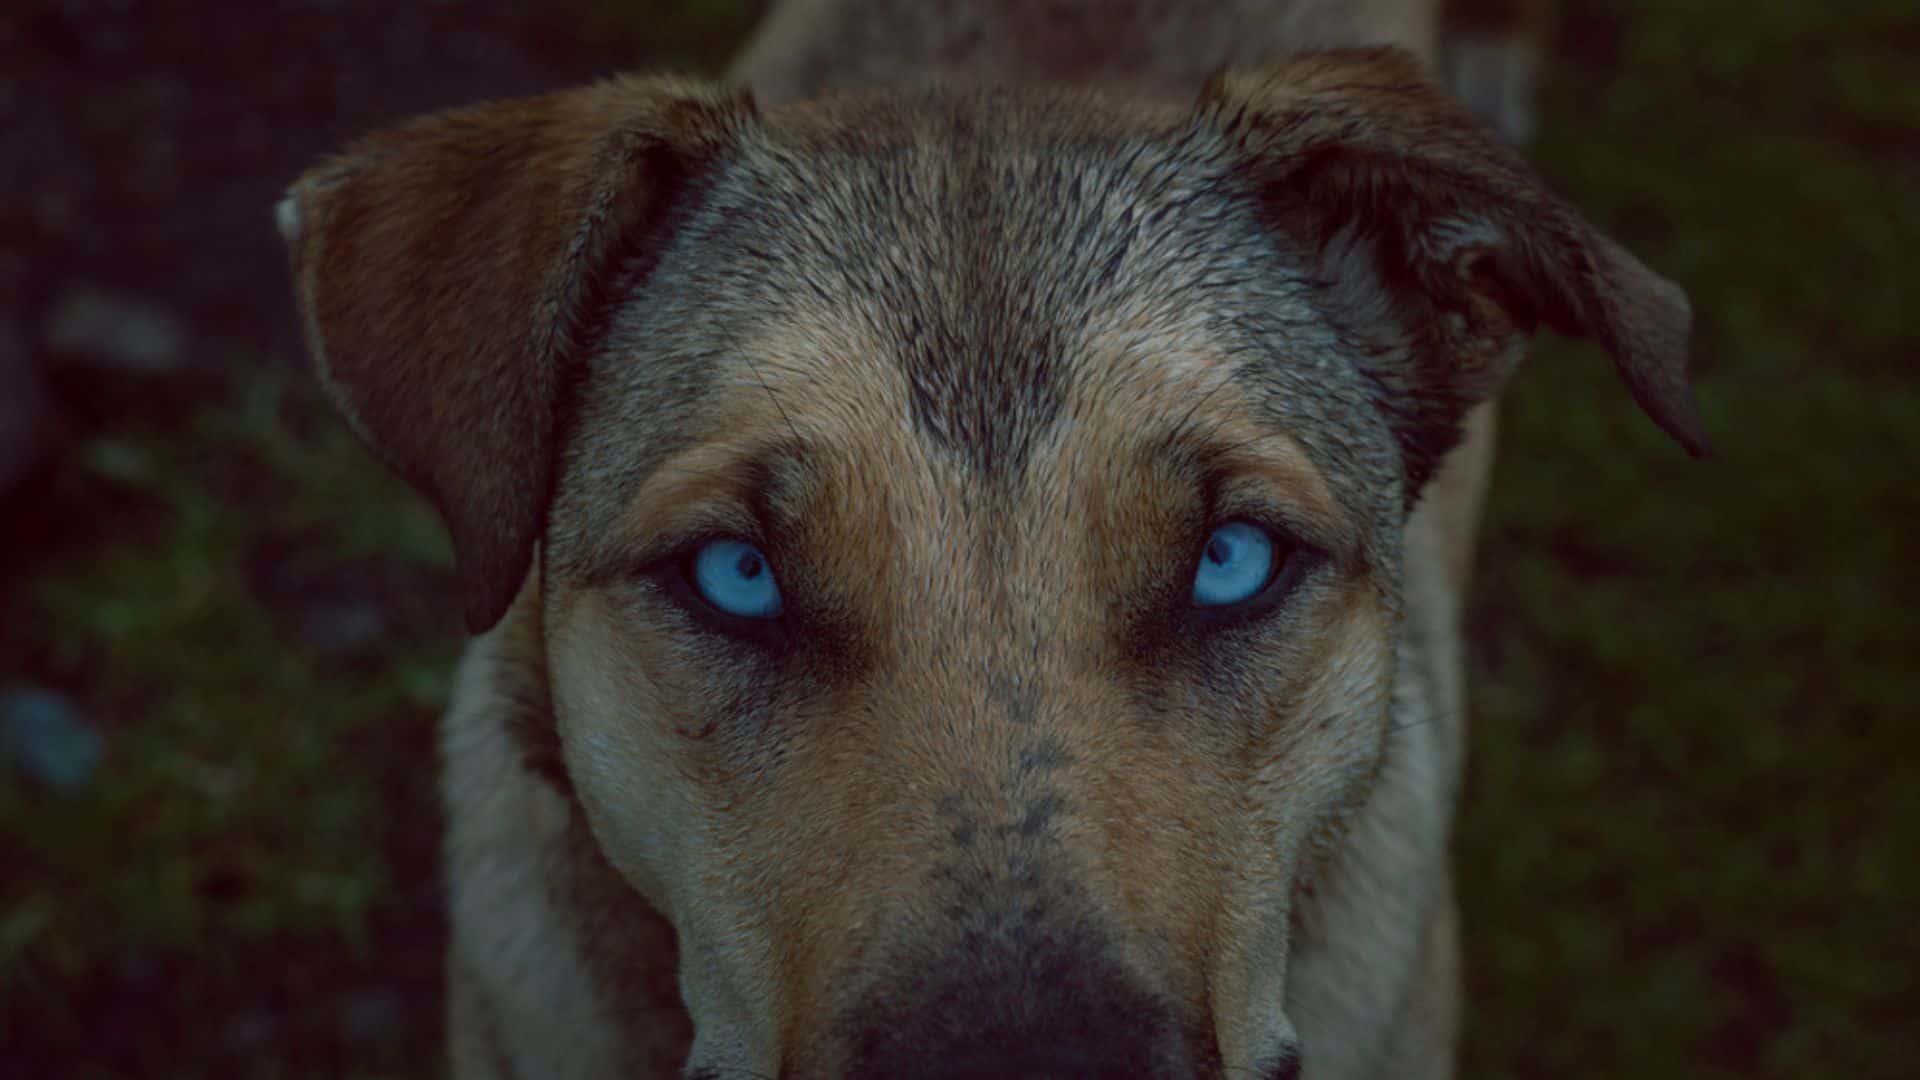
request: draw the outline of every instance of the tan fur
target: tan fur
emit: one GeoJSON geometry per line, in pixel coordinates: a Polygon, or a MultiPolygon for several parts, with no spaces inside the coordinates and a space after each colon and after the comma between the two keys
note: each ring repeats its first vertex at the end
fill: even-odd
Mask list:
{"type": "Polygon", "coordinates": [[[1584,222],[1419,70],[1440,56],[1432,4],[1394,0],[934,6],[895,0],[791,0],[775,9],[732,73],[774,108],[677,79],[636,80],[423,119],[368,140],[302,179],[280,214],[320,376],[362,436],[438,503],[452,530],[476,630],[443,731],[453,938],[448,967],[451,1061],[461,1077],[768,1076],[902,1075],[982,1061],[1058,1074],[1283,1077],[1298,1053],[1310,1078],[1449,1077],[1460,1018],[1459,935],[1446,856],[1466,737],[1460,614],[1493,451],[1493,403],[1535,321],[1601,340],[1652,417],[1693,449],[1705,446],[1684,380],[1685,298],[1584,222]],[[1259,620],[1215,624],[1183,600],[1207,522],[1276,519],[1300,578],[1259,620]],[[718,534],[764,547],[793,611],[779,623],[715,630],[674,567],[692,542],[718,534]],[[812,97],[939,72],[1002,83],[1063,82],[1128,90],[955,106],[910,90],[812,97]],[[1147,150],[1063,189],[1043,148],[1125,147],[1179,145],[1167,182],[1147,150]],[[1095,277],[1052,256],[1061,234],[1124,231],[1139,215],[1157,222],[1095,277]],[[1263,326],[1237,279],[1274,278],[1258,300],[1286,318],[1278,374],[1248,364],[1263,326]],[[971,165],[935,129],[951,115],[1003,142],[971,165]],[[998,369],[933,349],[942,336],[997,355],[998,369]],[[1245,261],[1166,260],[1216,243],[1245,261]],[[1222,229],[1199,244],[1172,207],[1222,229]],[[784,198],[770,232],[740,220],[784,198]],[[1055,1036],[1080,1066],[1038,1063],[1055,1036]],[[1000,1030],[1044,1013],[1056,1031],[1000,1030]],[[727,183],[756,168],[752,202],[727,183]]]}

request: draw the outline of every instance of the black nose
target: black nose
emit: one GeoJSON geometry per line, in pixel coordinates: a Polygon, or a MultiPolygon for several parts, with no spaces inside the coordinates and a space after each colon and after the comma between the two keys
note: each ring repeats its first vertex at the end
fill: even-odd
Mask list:
{"type": "Polygon", "coordinates": [[[1195,1075],[1174,1032],[1159,1016],[1122,1015],[1062,1025],[1060,1017],[1035,1017],[1035,1022],[957,1032],[940,1023],[903,1030],[862,1054],[849,1074],[857,1080],[915,1077],[944,1080],[1188,1080],[1195,1075]]]}
{"type": "Polygon", "coordinates": [[[1092,1080],[1096,1078],[1138,1078],[1142,1080],[1188,1080],[1197,1075],[1188,1053],[1184,1031],[1171,1010],[1139,987],[1097,947],[1072,935],[1022,934],[985,945],[977,939],[951,950],[916,976],[894,981],[851,1018],[854,1034],[848,1075],[856,1080],[923,1076],[932,1080],[1092,1080]]]}
{"type": "MultiPolygon", "coordinates": [[[[1129,1060],[1106,1044],[1076,1045],[1063,1042],[1057,1034],[1037,1045],[983,1045],[961,1056],[940,1060],[925,1060],[918,1075],[943,1080],[1083,1080],[1164,1075],[1152,1072],[1139,1059],[1129,1060]]],[[[917,1075],[897,1072],[893,1076],[917,1075]]]]}

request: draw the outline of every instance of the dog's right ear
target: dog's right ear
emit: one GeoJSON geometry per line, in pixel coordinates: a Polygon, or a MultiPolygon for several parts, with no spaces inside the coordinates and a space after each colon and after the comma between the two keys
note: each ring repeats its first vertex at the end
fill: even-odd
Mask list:
{"type": "Polygon", "coordinates": [[[442,112],[366,138],[297,180],[276,211],[288,247],[309,350],[327,392],[362,438],[402,476],[432,500],[448,525],[466,598],[466,624],[476,634],[498,621],[517,592],[543,528],[550,494],[556,397],[568,358],[581,347],[581,332],[602,305],[610,272],[662,244],[673,209],[755,121],[750,98],[679,78],[627,78],[537,98],[442,112]]]}
{"type": "Polygon", "coordinates": [[[1317,256],[1330,303],[1354,327],[1383,327],[1381,361],[1368,371],[1403,444],[1410,502],[1456,440],[1467,411],[1495,394],[1520,352],[1511,347],[1539,324],[1601,343],[1644,412],[1691,453],[1704,456],[1709,446],[1687,373],[1691,312],[1684,290],[1647,268],[1570,206],[1465,108],[1432,85],[1412,55],[1392,50],[1335,50],[1221,74],[1203,93],[1199,116],[1208,127],[1225,136],[1274,225],[1317,256]]]}

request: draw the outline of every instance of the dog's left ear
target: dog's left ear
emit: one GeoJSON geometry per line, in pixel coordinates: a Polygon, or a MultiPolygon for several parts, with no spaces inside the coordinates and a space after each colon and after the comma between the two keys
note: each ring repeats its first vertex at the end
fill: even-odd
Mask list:
{"type": "Polygon", "coordinates": [[[1409,502],[1455,440],[1467,409],[1495,394],[1522,350],[1512,347],[1540,321],[1568,335],[1591,338],[1607,349],[1643,411],[1692,453],[1704,456],[1709,445],[1693,400],[1686,364],[1691,311],[1683,290],[1649,270],[1550,190],[1527,165],[1462,106],[1430,84],[1412,56],[1393,50],[1350,50],[1307,55],[1269,67],[1223,73],[1203,93],[1199,120],[1228,139],[1238,167],[1252,180],[1276,228],[1317,256],[1330,315],[1367,341],[1389,341],[1371,372],[1403,445],[1409,475],[1409,502]]]}
{"type": "Polygon", "coordinates": [[[432,114],[368,137],[298,180],[278,209],[314,364],[329,395],[362,438],[404,478],[433,500],[449,528],[466,597],[467,627],[476,633],[498,622],[521,585],[543,527],[550,493],[558,391],[617,270],[641,266],[666,243],[675,212],[735,145],[755,115],[750,99],[696,82],[670,78],[621,78],[577,90],[432,114]]]}

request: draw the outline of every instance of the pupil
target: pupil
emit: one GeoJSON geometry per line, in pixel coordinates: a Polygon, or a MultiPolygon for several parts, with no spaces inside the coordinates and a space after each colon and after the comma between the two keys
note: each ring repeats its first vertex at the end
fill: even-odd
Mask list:
{"type": "Polygon", "coordinates": [[[743,578],[751,579],[757,576],[761,569],[761,560],[757,554],[749,552],[741,555],[736,565],[737,570],[743,578]]]}
{"type": "Polygon", "coordinates": [[[1223,538],[1215,536],[1207,545],[1205,554],[1209,560],[1219,565],[1227,564],[1231,556],[1231,544],[1223,538]]]}

